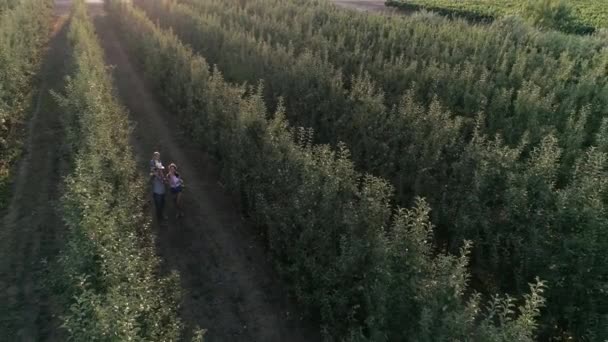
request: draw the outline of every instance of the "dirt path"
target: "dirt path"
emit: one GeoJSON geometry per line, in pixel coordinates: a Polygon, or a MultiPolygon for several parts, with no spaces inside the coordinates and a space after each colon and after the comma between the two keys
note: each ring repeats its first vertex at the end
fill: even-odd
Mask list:
{"type": "Polygon", "coordinates": [[[346,8],[355,9],[360,11],[381,12],[392,12],[395,10],[392,8],[386,7],[383,0],[332,0],[336,5],[341,6],[346,8]]]}
{"type": "MultiPolygon", "coordinates": [[[[96,17],[96,27],[106,54],[106,63],[115,67],[114,75],[120,97],[130,112],[135,128],[132,139],[139,164],[143,172],[148,172],[148,162],[153,151],[160,150],[165,165],[173,161],[177,163],[188,187],[183,195],[186,217],[177,223],[170,204],[168,223],[159,228],[157,246],[166,271],[176,270],[180,273],[183,295],[181,315],[188,327],[192,328],[197,325],[208,330],[205,341],[295,341],[320,341],[318,334],[311,326],[300,319],[273,271],[260,242],[251,229],[243,221],[238,211],[219,183],[213,165],[204,153],[191,145],[181,134],[175,123],[170,121],[171,113],[164,109],[144,83],[141,73],[132,63],[115,30],[102,14],[96,17]]],[[[99,8],[91,11],[97,13],[99,8]]]]}
{"type": "Polygon", "coordinates": [[[56,6],[53,29],[50,43],[44,57],[37,94],[33,99],[24,156],[18,167],[17,177],[14,182],[13,197],[5,217],[0,218],[0,302],[0,340],[9,341],[34,341],[63,340],[57,333],[57,322],[53,309],[56,303],[51,296],[47,281],[47,265],[57,254],[61,246],[63,226],[56,210],[59,198],[62,171],[64,167],[61,156],[62,134],[59,110],[48,90],[62,88],[67,48],[65,24],[67,20],[66,7],[56,6]]]}

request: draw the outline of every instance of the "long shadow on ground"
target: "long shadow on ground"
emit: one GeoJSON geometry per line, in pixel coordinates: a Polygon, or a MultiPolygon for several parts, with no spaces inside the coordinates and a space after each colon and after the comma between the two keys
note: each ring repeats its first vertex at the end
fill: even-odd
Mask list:
{"type": "Polygon", "coordinates": [[[0,219],[0,333],[0,341],[61,341],[65,340],[61,335],[57,315],[60,311],[59,302],[52,294],[49,288],[49,273],[48,266],[56,257],[62,246],[64,227],[56,209],[60,199],[62,176],[65,172],[65,163],[61,153],[63,138],[59,109],[49,91],[62,89],[66,66],[68,48],[66,36],[66,8],[57,8],[49,47],[43,57],[43,61],[38,78],[37,93],[32,97],[29,122],[23,157],[18,166],[12,190],[13,196],[6,215],[0,219]]]}

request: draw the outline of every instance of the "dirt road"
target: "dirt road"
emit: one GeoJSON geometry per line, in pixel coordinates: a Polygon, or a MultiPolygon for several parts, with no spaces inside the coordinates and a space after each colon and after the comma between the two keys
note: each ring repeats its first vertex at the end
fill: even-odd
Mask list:
{"type": "MultiPolygon", "coordinates": [[[[160,150],[165,165],[171,162],[176,162],[187,186],[184,195],[185,218],[176,221],[170,205],[168,223],[159,225],[157,244],[159,254],[163,262],[164,271],[176,270],[180,273],[183,295],[181,315],[188,327],[193,328],[197,325],[208,330],[205,341],[295,341],[320,341],[317,330],[300,318],[273,270],[261,243],[252,230],[241,218],[238,210],[220,184],[213,164],[204,153],[196,148],[184,138],[176,124],[171,121],[171,113],[164,109],[151,91],[146,85],[141,73],[128,54],[113,26],[101,13],[95,20],[97,31],[105,51],[107,64],[114,66],[114,76],[120,97],[130,112],[134,127],[132,142],[142,173],[147,173],[152,151],[160,150]]],[[[97,13],[99,8],[91,11],[97,13]]]]}
{"type": "Polygon", "coordinates": [[[66,7],[58,6],[56,9],[50,44],[44,55],[44,59],[40,74],[37,94],[33,98],[30,108],[31,113],[25,145],[25,153],[19,164],[12,191],[14,195],[5,216],[0,219],[0,333],[0,341],[35,341],[64,340],[57,331],[58,322],[53,309],[57,303],[52,296],[49,289],[47,267],[57,254],[61,246],[63,226],[56,210],[59,200],[60,188],[65,167],[61,157],[62,135],[59,110],[48,90],[62,90],[67,48],[66,29],[66,7]]]}
{"type": "Polygon", "coordinates": [[[384,0],[332,0],[336,5],[341,6],[346,8],[355,9],[360,11],[381,12],[392,12],[395,10],[384,5],[384,0]]]}

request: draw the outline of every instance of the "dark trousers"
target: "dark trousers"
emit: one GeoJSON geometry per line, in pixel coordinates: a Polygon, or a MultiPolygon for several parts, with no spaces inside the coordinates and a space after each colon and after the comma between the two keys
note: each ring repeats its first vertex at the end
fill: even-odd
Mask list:
{"type": "Polygon", "coordinates": [[[154,193],[153,196],[156,210],[156,214],[159,221],[163,219],[163,212],[165,204],[165,194],[158,194],[154,193]]]}

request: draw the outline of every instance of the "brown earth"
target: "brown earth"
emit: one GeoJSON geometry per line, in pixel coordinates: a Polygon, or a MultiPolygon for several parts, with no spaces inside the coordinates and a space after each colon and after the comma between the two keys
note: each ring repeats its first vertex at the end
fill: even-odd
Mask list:
{"type": "Polygon", "coordinates": [[[187,185],[182,196],[186,217],[176,220],[170,194],[168,198],[168,221],[157,226],[157,248],[165,272],[179,271],[183,293],[182,298],[181,316],[190,332],[197,326],[207,329],[206,341],[321,341],[318,331],[310,322],[304,321],[285,291],[286,286],[279,281],[261,241],[253,229],[242,219],[238,207],[224,190],[212,160],[185,137],[171,117],[171,112],[163,108],[147,84],[137,65],[131,59],[116,30],[104,15],[101,7],[91,5],[91,12],[96,14],[95,25],[105,52],[106,63],[112,67],[118,94],[129,111],[133,125],[132,144],[143,175],[147,175],[149,162],[153,151],[160,151],[165,165],[175,161],[187,185]]]}
{"type": "Polygon", "coordinates": [[[62,88],[67,48],[66,27],[67,16],[65,7],[57,6],[54,15],[50,41],[48,47],[43,55],[43,60],[38,78],[37,91],[32,100],[23,157],[16,170],[12,188],[13,195],[6,214],[0,218],[0,318],[0,341],[20,341],[63,340],[58,332],[57,301],[52,295],[49,289],[48,265],[53,261],[60,249],[64,230],[62,222],[56,211],[59,200],[62,175],[65,170],[61,149],[63,139],[60,118],[60,112],[50,93],[50,89],[58,90],[62,88]]]}

